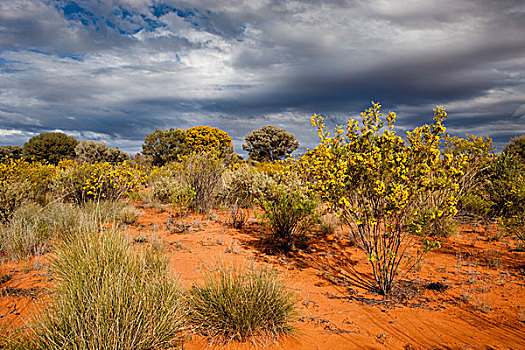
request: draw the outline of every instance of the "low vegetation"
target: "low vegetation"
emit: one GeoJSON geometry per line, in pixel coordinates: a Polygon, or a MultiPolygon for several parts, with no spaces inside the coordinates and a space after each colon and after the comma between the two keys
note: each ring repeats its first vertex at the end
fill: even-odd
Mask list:
{"type": "MultiPolygon", "coordinates": [[[[167,273],[167,260],[145,235],[135,239],[137,248],[123,232],[131,225],[140,226],[141,211],[130,203],[138,200],[170,213],[166,228],[181,227],[189,234],[190,224],[184,221],[190,211],[211,216],[218,210],[228,213],[225,223],[238,229],[248,228],[260,244],[287,259],[309,247],[305,243],[323,239],[344,227],[341,235],[364,250],[376,292],[389,297],[405,274],[420,264],[423,254],[441,247],[440,240],[458,233],[458,218],[486,225],[496,225],[501,232],[513,235],[519,249],[525,247],[525,168],[523,135],[513,140],[497,155],[489,138],[470,136],[459,138],[447,134],[445,123],[447,115],[444,108],[436,106],[432,122],[410,131],[403,137],[396,133],[394,112],[383,115],[380,104],[374,103],[358,117],[329,133],[321,116],[313,116],[312,123],[319,135],[319,145],[296,158],[285,158],[299,146],[293,135],[276,127],[263,127],[247,135],[245,147],[251,158],[243,163],[233,151],[231,137],[221,129],[202,126],[186,129],[156,130],[146,136],[142,156],[130,158],[122,151],[94,141],[78,141],[61,133],[46,133],[31,139],[22,147],[1,146],[0,152],[0,253],[4,260],[20,261],[50,252],[50,271],[54,279],[50,307],[44,310],[30,336],[18,348],[65,349],[154,349],[180,345],[186,333],[194,331],[214,341],[246,341],[252,338],[276,338],[293,332],[298,315],[298,301],[273,270],[252,268],[223,268],[208,274],[204,282],[184,293],[167,273]]],[[[340,256],[341,265],[353,263],[340,256]]]]}
{"type": "Polygon", "coordinates": [[[273,271],[267,269],[253,268],[235,268],[221,267],[215,272],[209,272],[203,284],[195,286],[188,295],[189,319],[197,332],[206,336],[211,339],[223,341],[236,340],[244,341],[254,337],[269,337],[273,338],[291,333],[294,329],[294,323],[297,318],[298,301],[294,295],[283,283],[273,271]]]}
{"type": "Polygon", "coordinates": [[[166,348],[180,344],[182,340],[185,313],[180,287],[167,275],[167,259],[152,250],[134,251],[126,237],[113,230],[104,230],[99,233],[93,232],[89,229],[80,231],[76,238],[56,250],[56,257],[52,259],[50,268],[55,281],[53,289],[53,300],[50,307],[45,309],[34,329],[35,349],[153,349],[166,348]]]}

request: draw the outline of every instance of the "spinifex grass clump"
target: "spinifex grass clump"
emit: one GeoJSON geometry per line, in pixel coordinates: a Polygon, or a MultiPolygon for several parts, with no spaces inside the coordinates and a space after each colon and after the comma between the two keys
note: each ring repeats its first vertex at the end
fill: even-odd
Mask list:
{"type": "Polygon", "coordinates": [[[38,204],[27,204],[17,209],[13,214],[9,223],[0,225],[0,252],[8,258],[12,260],[23,260],[28,258],[33,255],[43,254],[45,252],[49,237],[51,232],[51,228],[49,224],[40,213],[42,209],[38,204]]]}
{"type": "MultiPolygon", "coordinates": [[[[47,252],[57,239],[65,239],[76,234],[85,214],[80,208],[71,205],[59,203],[51,203],[44,207],[35,203],[28,203],[23,205],[14,211],[9,222],[0,224],[0,252],[4,254],[8,259],[15,260],[22,260],[30,258],[33,255],[39,255],[47,252]]],[[[94,223],[93,228],[97,227],[94,223]]]]}
{"type": "Polygon", "coordinates": [[[267,269],[257,269],[221,268],[218,272],[208,274],[204,283],[195,287],[191,291],[188,299],[189,309],[189,319],[198,332],[212,339],[221,341],[236,340],[245,341],[252,337],[259,336],[274,338],[291,333],[294,329],[293,324],[297,316],[297,300],[294,295],[273,272],[267,269]]]}
{"type": "Polygon", "coordinates": [[[180,344],[184,313],[179,288],[167,275],[167,260],[150,250],[134,251],[126,239],[116,232],[110,231],[95,233],[87,230],[56,251],[56,257],[51,262],[51,272],[55,279],[53,306],[44,311],[35,330],[35,347],[42,349],[145,349],[166,348],[180,344]]]}

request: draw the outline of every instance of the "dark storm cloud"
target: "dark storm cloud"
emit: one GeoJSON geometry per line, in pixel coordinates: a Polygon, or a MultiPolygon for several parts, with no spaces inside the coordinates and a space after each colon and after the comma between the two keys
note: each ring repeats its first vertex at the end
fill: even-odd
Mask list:
{"type": "Polygon", "coordinates": [[[375,100],[398,112],[399,130],[407,130],[431,119],[433,105],[442,104],[449,110],[448,131],[460,135],[467,133],[491,135],[500,147],[512,137],[525,132],[525,7],[521,1],[297,1],[263,0],[259,1],[95,0],[16,0],[0,3],[0,144],[22,143],[38,132],[61,130],[79,138],[101,139],[130,151],[138,151],[146,133],[157,128],[175,127],[184,128],[203,123],[220,127],[233,137],[236,150],[240,151],[245,133],[269,123],[286,128],[297,135],[303,147],[313,146],[316,140],[307,120],[314,113],[323,113],[330,125],[344,123],[349,114],[354,116],[375,100]]]}

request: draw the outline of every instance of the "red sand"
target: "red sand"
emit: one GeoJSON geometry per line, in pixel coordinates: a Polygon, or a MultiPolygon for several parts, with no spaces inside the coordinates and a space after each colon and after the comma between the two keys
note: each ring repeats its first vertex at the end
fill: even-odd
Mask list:
{"type": "MultiPolygon", "coordinates": [[[[459,235],[441,240],[442,247],[425,255],[420,270],[405,277],[409,281],[394,300],[386,300],[381,296],[359,286],[369,282],[371,270],[363,253],[351,245],[341,232],[315,239],[307,251],[298,250],[287,256],[270,253],[271,248],[261,243],[260,234],[265,231],[256,224],[249,225],[243,230],[232,229],[217,221],[201,215],[193,215],[176,221],[191,224],[190,233],[174,234],[167,232],[168,212],[159,212],[153,209],[142,208],[143,215],[137,225],[127,227],[126,231],[133,237],[139,235],[151,238],[156,236],[167,245],[171,271],[179,277],[184,287],[189,288],[195,283],[201,281],[204,271],[217,265],[265,264],[277,269],[290,287],[294,289],[302,301],[298,332],[294,338],[281,339],[276,343],[267,341],[263,344],[237,343],[213,347],[227,349],[249,349],[255,346],[275,349],[525,349],[525,253],[512,251],[513,243],[509,238],[489,242],[490,233],[474,232],[468,227],[463,227],[459,235]],[[436,287],[446,286],[445,290],[433,290],[425,288],[431,283],[436,287]],[[355,276],[363,276],[365,282],[353,283],[355,276]],[[408,295],[407,299],[400,298],[401,293],[408,295]]],[[[26,325],[46,300],[45,288],[51,284],[45,268],[45,257],[37,257],[28,262],[0,264],[1,271],[13,277],[0,285],[0,327],[14,329],[26,325]]],[[[202,337],[192,336],[183,349],[209,349],[210,345],[202,337]]]]}

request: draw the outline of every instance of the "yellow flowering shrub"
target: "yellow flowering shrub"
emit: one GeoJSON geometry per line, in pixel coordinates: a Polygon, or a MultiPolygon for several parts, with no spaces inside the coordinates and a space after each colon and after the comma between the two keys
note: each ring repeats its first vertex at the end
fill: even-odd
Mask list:
{"type": "Polygon", "coordinates": [[[309,182],[312,190],[320,197],[327,207],[339,213],[342,220],[350,226],[352,236],[367,254],[380,292],[387,295],[391,290],[401,264],[415,242],[408,226],[412,224],[411,230],[417,232],[423,229],[416,220],[410,220],[418,216],[418,203],[432,197],[435,192],[445,194],[429,214],[432,218],[456,214],[457,194],[457,181],[464,173],[451,156],[443,156],[440,146],[447,128],[442,124],[446,117],[445,109],[438,106],[434,111],[434,123],[416,128],[406,133],[406,141],[394,132],[396,114],[391,112],[383,118],[379,103],[372,103],[372,107],[363,112],[359,121],[350,118],[345,128],[337,127],[333,135],[326,131],[323,119],[319,114],[312,117],[312,126],[317,127],[320,143],[316,148],[307,152],[298,162],[298,167],[309,182]]]}
{"type": "Polygon", "coordinates": [[[49,164],[38,162],[30,162],[20,159],[6,158],[4,162],[0,162],[0,221],[8,219],[12,212],[24,201],[35,200],[44,201],[55,173],[55,166],[49,164]]]}
{"type": "Polygon", "coordinates": [[[227,150],[232,149],[232,138],[225,132],[216,127],[204,126],[197,126],[189,128],[185,131],[186,143],[188,147],[193,153],[212,152],[216,152],[220,157],[227,150]]]}
{"type": "Polygon", "coordinates": [[[67,200],[71,200],[78,203],[82,203],[91,200],[98,200],[102,199],[114,201],[127,196],[131,193],[137,191],[146,186],[147,182],[147,175],[145,171],[136,166],[132,166],[126,162],[111,164],[106,162],[90,163],[85,162],[81,163],[69,160],[62,160],[57,167],[57,175],[54,182],[54,187],[57,194],[62,196],[67,200]]]}
{"type": "MultiPolygon", "coordinates": [[[[481,196],[487,177],[484,172],[494,157],[495,150],[489,137],[478,137],[467,134],[465,138],[452,137],[446,134],[443,147],[444,157],[450,158],[452,163],[462,171],[457,184],[458,190],[458,210],[465,214],[467,214],[483,220],[487,219],[490,205],[488,201],[481,196]]],[[[439,201],[441,197],[446,197],[446,195],[437,194],[435,201],[439,201]]]]}

